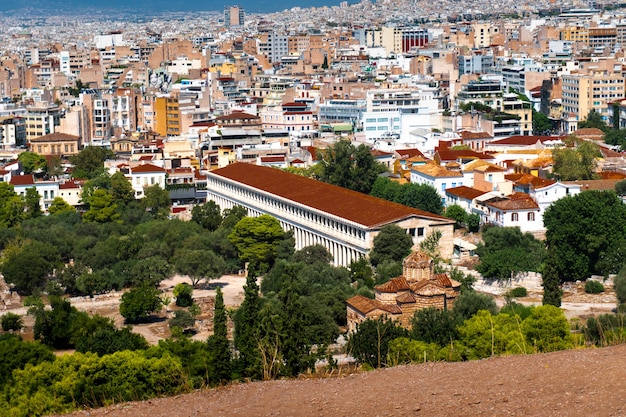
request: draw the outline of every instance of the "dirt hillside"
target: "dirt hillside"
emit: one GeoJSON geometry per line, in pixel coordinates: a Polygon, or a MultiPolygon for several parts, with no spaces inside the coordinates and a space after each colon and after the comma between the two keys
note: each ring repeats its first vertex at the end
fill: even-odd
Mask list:
{"type": "Polygon", "coordinates": [[[607,348],[565,351],[548,354],[504,357],[463,363],[434,363],[398,367],[364,373],[346,375],[338,378],[286,380],[233,385],[218,389],[197,391],[186,395],[117,405],[104,409],[77,412],[71,416],[111,417],[264,416],[504,416],[626,416],[626,345],[607,348]]]}

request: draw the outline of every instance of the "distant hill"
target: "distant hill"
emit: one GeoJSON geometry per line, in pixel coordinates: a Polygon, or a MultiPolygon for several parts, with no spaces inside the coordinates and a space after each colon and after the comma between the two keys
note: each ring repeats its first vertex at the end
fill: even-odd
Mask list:
{"type": "Polygon", "coordinates": [[[285,0],[182,0],[175,1],[167,0],[109,0],[105,1],[99,0],[32,0],[28,1],[18,0],[0,0],[0,12],[11,12],[23,9],[34,9],[47,14],[60,14],[77,12],[88,9],[117,10],[155,13],[173,11],[185,12],[194,11],[223,11],[225,5],[238,5],[244,8],[247,12],[256,13],[274,12],[296,7],[305,8],[338,5],[341,0],[299,0],[295,1],[285,0]]]}

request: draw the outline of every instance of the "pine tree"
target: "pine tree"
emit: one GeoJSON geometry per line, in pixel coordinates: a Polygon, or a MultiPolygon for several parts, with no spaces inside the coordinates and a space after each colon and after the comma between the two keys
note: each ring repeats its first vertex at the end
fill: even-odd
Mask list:
{"type": "Polygon", "coordinates": [[[259,290],[256,280],[256,273],[254,268],[250,268],[244,290],[244,300],[235,315],[235,327],[234,342],[239,355],[235,363],[235,370],[239,377],[244,377],[254,379],[259,379],[262,374],[261,362],[259,348],[258,326],[257,322],[261,305],[261,301],[258,294],[259,290]]]}
{"type": "Polygon", "coordinates": [[[213,381],[222,384],[231,381],[231,356],[229,342],[227,336],[227,318],[222,291],[218,286],[216,294],[213,324],[214,326],[214,334],[208,339],[209,348],[212,353],[210,361],[210,367],[213,372],[213,381]]]}
{"type": "Polygon", "coordinates": [[[543,305],[553,305],[560,308],[561,303],[562,291],[560,287],[560,279],[555,260],[553,251],[549,251],[543,267],[542,284],[544,290],[543,299],[543,305]]]}

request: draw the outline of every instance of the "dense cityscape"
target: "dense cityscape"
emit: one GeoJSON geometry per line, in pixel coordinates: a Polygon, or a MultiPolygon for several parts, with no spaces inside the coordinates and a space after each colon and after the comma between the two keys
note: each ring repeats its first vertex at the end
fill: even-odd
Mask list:
{"type": "Polygon", "coordinates": [[[171,11],[166,3],[97,6],[77,1],[63,9],[55,2],[5,3],[0,12],[0,353],[7,361],[0,369],[0,415],[36,416],[182,393],[239,382],[389,367],[404,363],[453,362],[623,343],[626,305],[626,158],[626,8],[616,2],[524,1],[362,1],[312,7],[255,4],[225,5],[219,10],[194,10],[193,1],[171,11]]]}

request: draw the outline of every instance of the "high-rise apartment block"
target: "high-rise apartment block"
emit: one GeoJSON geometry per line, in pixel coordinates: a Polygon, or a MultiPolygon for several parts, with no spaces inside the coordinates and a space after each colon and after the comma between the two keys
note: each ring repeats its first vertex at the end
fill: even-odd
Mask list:
{"type": "Polygon", "coordinates": [[[224,22],[226,27],[238,26],[242,26],[244,23],[245,13],[243,8],[235,5],[236,6],[226,6],[224,9],[224,22]]]}

